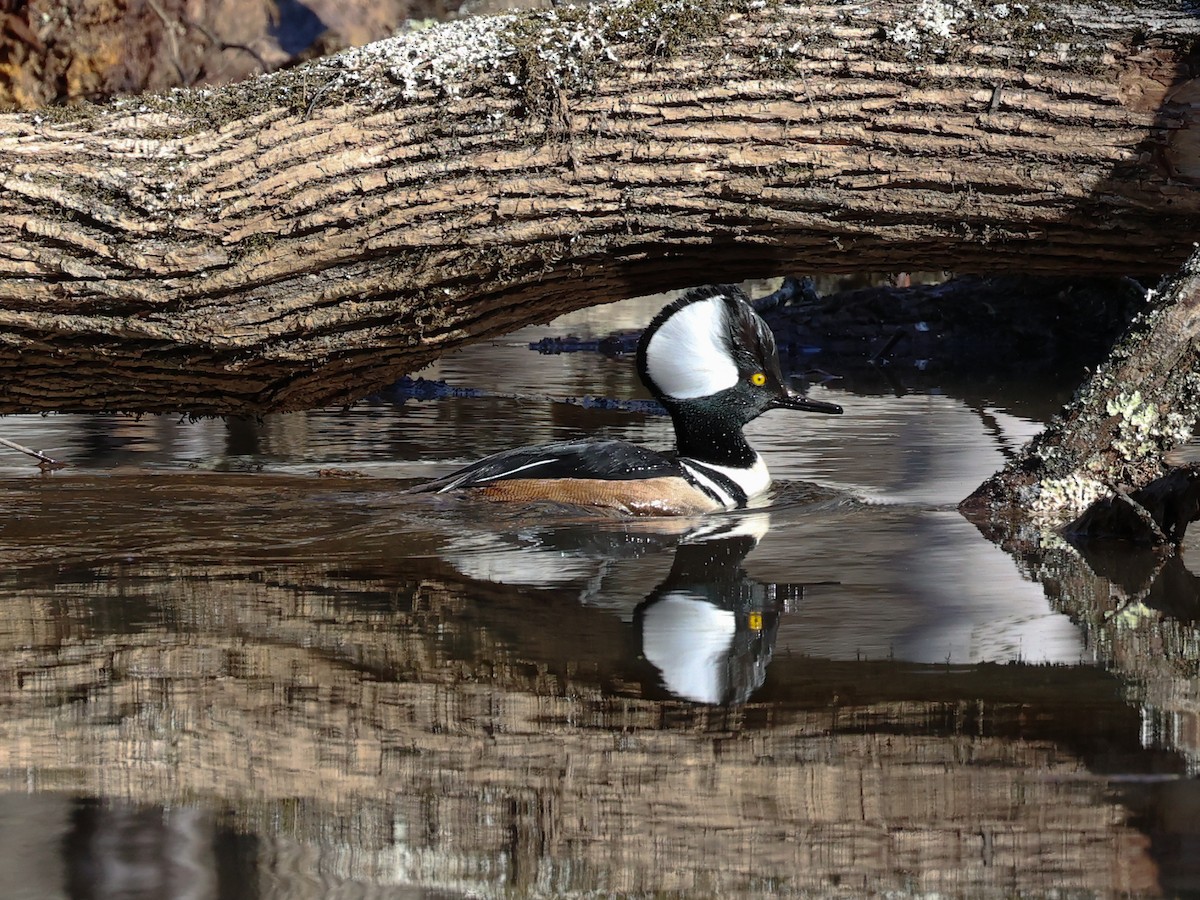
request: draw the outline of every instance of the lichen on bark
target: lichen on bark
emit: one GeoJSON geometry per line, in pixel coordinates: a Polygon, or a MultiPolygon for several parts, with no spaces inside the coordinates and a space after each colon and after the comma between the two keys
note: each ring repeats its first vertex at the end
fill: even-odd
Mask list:
{"type": "Polygon", "coordinates": [[[1148,307],[1134,319],[1129,329],[1058,417],[1000,472],[987,481],[962,504],[965,512],[974,515],[1008,509],[1029,517],[1047,527],[1059,527],[1083,513],[1092,503],[1117,491],[1141,488],[1168,471],[1165,455],[1189,439],[1200,417],[1200,253],[1198,249],[1179,271],[1156,291],[1148,307]]]}

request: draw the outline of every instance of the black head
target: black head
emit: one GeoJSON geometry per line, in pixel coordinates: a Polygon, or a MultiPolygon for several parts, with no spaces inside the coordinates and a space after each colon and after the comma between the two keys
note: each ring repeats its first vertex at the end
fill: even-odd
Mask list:
{"type": "Polygon", "coordinates": [[[692,289],[662,310],[652,321],[638,342],[637,359],[639,375],[653,395],[674,415],[682,408],[704,405],[741,426],[774,407],[837,414],[843,411],[839,405],[806,399],[790,390],[783,381],[774,336],[739,288],[725,284],[692,289]]]}

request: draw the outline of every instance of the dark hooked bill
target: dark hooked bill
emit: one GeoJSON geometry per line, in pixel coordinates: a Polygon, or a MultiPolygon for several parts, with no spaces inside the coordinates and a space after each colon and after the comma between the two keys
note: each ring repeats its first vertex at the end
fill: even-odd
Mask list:
{"type": "Polygon", "coordinates": [[[843,408],[839,405],[810,399],[797,394],[790,393],[785,397],[777,397],[771,401],[770,408],[781,408],[830,414],[843,414],[843,408]]]}

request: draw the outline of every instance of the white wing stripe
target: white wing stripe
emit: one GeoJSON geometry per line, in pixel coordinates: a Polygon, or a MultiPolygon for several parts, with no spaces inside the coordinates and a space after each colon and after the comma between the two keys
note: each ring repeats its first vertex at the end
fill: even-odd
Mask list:
{"type": "Polygon", "coordinates": [[[485,477],[474,478],[472,472],[465,473],[463,477],[443,487],[438,493],[444,493],[457,487],[465,481],[480,483],[507,477],[528,469],[554,462],[556,460],[552,459],[544,459],[529,463],[485,477]]]}

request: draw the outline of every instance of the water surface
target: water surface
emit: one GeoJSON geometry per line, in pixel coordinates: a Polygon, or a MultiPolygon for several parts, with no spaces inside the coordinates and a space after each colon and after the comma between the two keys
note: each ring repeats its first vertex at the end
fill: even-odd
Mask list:
{"type": "Polygon", "coordinates": [[[1197,694],[1195,539],[1173,560],[1108,550],[1089,561],[1055,543],[1034,552],[987,539],[953,507],[1034,432],[1071,385],[988,383],[889,371],[876,385],[830,379],[811,391],[846,408],[842,418],[771,412],[748,429],[778,482],[772,503],[739,514],[661,522],[582,514],[579,510],[508,508],[400,493],[403,487],[507,446],[593,434],[669,447],[669,421],[641,410],[596,409],[553,399],[645,396],[628,357],[532,354],[527,342],[569,331],[582,336],[641,326],[662,300],[600,308],[449,357],[422,375],[488,395],[413,402],[387,394],[350,408],[246,420],[188,422],[166,417],[16,417],[0,420],[0,435],[72,462],[72,468],[44,477],[20,454],[0,453],[0,788],[0,852],[13,897],[208,897],[911,894],[1176,893],[1200,890],[1197,694]]]}

